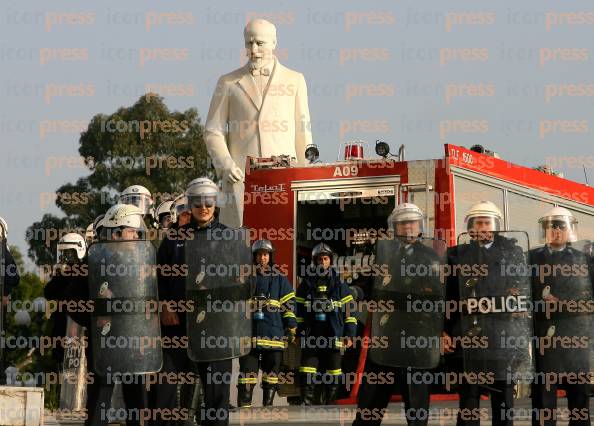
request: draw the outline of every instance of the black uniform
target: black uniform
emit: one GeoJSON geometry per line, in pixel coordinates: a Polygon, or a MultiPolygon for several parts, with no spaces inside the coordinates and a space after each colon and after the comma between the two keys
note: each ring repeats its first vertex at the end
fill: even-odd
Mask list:
{"type": "MultiPolygon", "coordinates": [[[[430,396],[430,385],[426,383],[413,383],[410,376],[420,370],[403,367],[392,367],[375,363],[367,357],[362,385],[358,395],[358,403],[357,414],[353,426],[364,425],[380,425],[385,411],[393,393],[398,390],[402,395],[408,424],[413,425],[427,425],[430,396]],[[377,377],[384,377],[386,380],[377,380],[377,377]],[[368,381],[369,376],[374,379],[368,381]]],[[[402,292],[398,295],[400,300],[391,300],[397,310],[406,312],[406,301],[443,297],[443,292],[438,275],[426,274],[422,276],[402,277],[411,288],[408,294],[403,293],[402,286],[392,292],[390,297],[394,297],[395,292],[402,292]]],[[[394,243],[394,256],[388,266],[390,274],[399,274],[402,265],[439,265],[439,259],[435,251],[418,241],[406,246],[396,239],[394,243]]],[[[427,335],[434,330],[423,332],[422,328],[432,322],[433,318],[429,317],[440,313],[418,313],[415,330],[407,330],[419,336],[427,335]]],[[[411,358],[418,356],[427,356],[425,349],[405,349],[411,358]]],[[[387,300],[382,294],[371,294],[374,300],[387,300]]],[[[379,311],[373,315],[380,315],[379,311]]],[[[391,343],[396,346],[398,342],[391,343]]]]}
{"type": "MultiPolygon", "coordinates": [[[[473,350],[488,351],[491,360],[481,366],[473,365],[470,369],[472,373],[483,374],[483,380],[472,381],[463,380],[459,387],[460,407],[457,425],[480,425],[479,407],[481,394],[488,390],[491,397],[492,419],[493,425],[511,425],[513,421],[509,414],[513,406],[513,381],[493,379],[495,371],[504,371],[514,357],[513,351],[499,346],[499,340],[508,320],[507,316],[501,322],[490,322],[493,316],[478,317],[477,328],[480,328],[480,337],[487,340],[488,349],[482,348],[474,342],[467,357],[471,359],[473,350]]],[[[522,280],[501,273],[501,266],[508,264],[527,264],[522,249],[515,240],[496,234],[492,243],[481,247],[476,240],[468,244],[454,247],[450,250],[448,262],[453,270],[459,273],[450,275],[447,282],[446,298],[457,302],[461,300],[460,289],[463,284],[459,272],[461,267],[470,268],[480,267],[486,268],[487,274],[478,273],[474,297],[510,296],[522,284],[522,280]]],[[[453,338],[464,336],[459,309],[446,320],[446,332],[453,338]]],[[[462,349],[458,343],[453,354],[446,357],[446,363],[450,370],[460,373],[470,368],[463,368],[462,349]]]]}
{"type": "Polygon", "coordinates": [[[8,296],[12,292],[13,288],[18,285],[20,281],[20,277],[17,266],[12,255],[9,250],[7,244],[6,240],[2,240],[3,247],[4,259],[2,259],[3,263],[3,267],[0,273],[4,273],[4,296],[8,296]]]}
{"type": "Polygon", "coordinates": [[[238,404],[243,407],[248,406],[251,401],[251,390],[257,382],[257,378],[260,360],[263,373],[263,385],[265,396],[267,389],[276,389],[279,380],[278,375],[282,358],[282,352],[286,346],[285,341],[286,330],[296,328],[297,324],[294,309],[294,303],[295,293],[286,276],[275,270],[275,266],[263,274],[259,268],[252,284],[254,285],[253,296],[261,296],[266,297],[265,305],[255,311],[252,319],[253,323],[252,332],[253,338],[252,349],[249,354],[239,359],[240,367],[240,376],[238,380],[238,404]],[[242,393],[250,396],[244,401],[240,401],[242,393]]]}
{"type": "Polygon", "coordinates": [[[552,345],[553,339],[587,339],[590,343],[594,332],[594,323],[591,312],[562,312],[561,305],[572,303],[588,303],[593,300],[592,262],[585,254],[568,245],[563,249],[555,252],[546,246],[535,249],[530,252],[530,264],[534,266],[533,299],[537,308],[534,317],[535,336],[537,337],[536,365],[537,373],[537,379],[533,387],[533,424],[552,426],[556,424],[552,414],[557,407],[557,388],[566,389],[568,408],[571,411],[569,425],[590,425],[589,406],[589,393],[590,385],[587,380],[568,380],[569,376],[584,378],[592,369],[590,363],[591,347],[552,345]],[[542,298],[545,290],[558,299],[559,309],[550,309],[548,316],[542,298]],[[548,384],[545,375],[558,376],[558,380],[551,380],[548,384]],[[540,268],[545,264],[550,268],[540,268]]]}
{"type": "MultiPolygon", "coordinates": [[[[109,412],[114,385],[112,377],[108,378],[100,376],[93,371],[94,360],[93,347],[92,335],[88,332],[85,353],[87,361],[87,368],[90,373],[87,385],[87,400],[86,405],[87,417],[84,425],[95,426],[107,426],[109,412]]],[[[122,391],[126,410],[126,425],[140,425],[140,411],[148,407],[147,394],[144,385],[141,381],[143,376],[136,376],[137,382],[129,384],[122,384],[122,391]]],[[[78,307],[89,307],[89,284],[87,275],[74,275],[61,280],[67,290],[61,293],[62,300],[71,300],[77,302],[78,307]]],[[[91,311],[77,308],[77,311],[69,312],[69,316],[80,325],[89,329],[91,324],[91,311]]],[[[85,264],[80,270],[88,270],[85,264]]]]}
{"type": "MultiPolygon", "coordinates": [[[[196,369],[199,373],[204,393],[204,408],[201,413],[201,425],[228,425],[230,386],[232,371],[232,360],[227,360],[203,363],[193,363],[187,355],[187,346],[181,345],[177,348],[164,348],[164,360],[162,373],[184,373],[190,381],[196,369]]],[[[185,252],[185,239],[197,234],[204,233],[218,229],[223,230],[227,228],[215,218],[205,227],[199,228],[194,219],[188,224],[173,230],[167,238],[163,240],[159,249],[157,263],[162,266],[167,265],[178,267],[186,263],[185,252]]],[[[159,300],[178,302],[186,300],[186,276],[166,276],[160,272],[159,277],[159,300]]],[[[150,392],[151,406],[156,409],[171,409],[177,406],[177,384],[163,381],[154,386],[150,392]]],[[[174,326],[162,326],[162,335],[177,340],[187,338],[185,313],[177,313],[180,325],[174,326]]],[[[176,421],[158,418],[156,424],[160,425],[176,424],[176,421]]]]}
{"type": "Polygon", "coordinates": [[[319,274],[316,268],[311,267],[296,292],[298,333],[301,337],[302,358],[299,370],[302,376],[302,392],[306,405],[312,402],[316,384],[328,384],[327,394],[323,398],[319,392],[318,403],[328,403],[334,402],[342,377],[341,363],[342,359],[343,338],[354,338],[356,333],[356,318],[350,314],[355,311],[352,305],[353,297],[347,285],[340,280],[334,268],[330,267],[326,272],[319,274]],[[320,370],[325,370],[325,375],[321,374],[320,370]],[[322,313],[322,309],[328,312],[322,313]]]}

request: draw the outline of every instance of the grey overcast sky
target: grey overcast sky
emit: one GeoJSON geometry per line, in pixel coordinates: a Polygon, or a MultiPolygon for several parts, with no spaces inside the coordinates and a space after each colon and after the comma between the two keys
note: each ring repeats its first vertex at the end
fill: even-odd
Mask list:
{"type": "MultiPolygon", "coordinates": [[[[336,159],[340,141],[352,139],[387,140],[393,148],[406,143],[408,158],[441,158],[444,143],[486,145],[513,162],[530,166],[575,157],[585,159],[591,183],[594,179],[593,118],[594,3],[587,1],[508,0],[490,1],[334,1],[149,1],[3,1],[0,22],[0,62],[1,84],[0,129],[3,150],[0,159],[0,214],[9,222],[9,242],[26,251],[25,229],[46,212],[59,213],[50,197],[59,186],[87,173],[77,162],[78,128],[97,113],[109,113],[135,102],[149,84],[178,86],[178,93],[163,93],[169,108],[183,110],[195,106],[204,120],[217,77],[242,65],[243,28],[248,18],[265,17],[277,25],[280,62],[304,74],[308,84],[313,136],[326,162],[336,159]]],[[[565,162],[561,168],[567,177],[583,182],[583,167],[568,167],[565,162]]]]}

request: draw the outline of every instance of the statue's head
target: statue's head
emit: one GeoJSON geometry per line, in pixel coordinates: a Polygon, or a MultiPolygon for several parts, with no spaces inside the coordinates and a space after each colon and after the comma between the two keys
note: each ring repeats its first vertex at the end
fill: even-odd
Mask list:
{"type": "Polygon", "coordinates": [[[276,30],[275,26],[269,21],[262,19],[254,19],[247,24],[244,30],[245,45],[250,64],[254,68],[260,68],[266,65],[273,60],[273,52],[277,45],[276,30]]]}

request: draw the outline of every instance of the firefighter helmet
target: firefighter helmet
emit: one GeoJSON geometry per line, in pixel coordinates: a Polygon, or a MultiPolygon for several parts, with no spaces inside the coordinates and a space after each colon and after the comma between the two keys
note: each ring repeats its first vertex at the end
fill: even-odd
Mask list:
{"type": "Polygon", "coordinates": [[[255,241],[252,245],[252,254],[256,254],[256,252],[262,250],[272,253],[274,252],[274,248],[270,240],[264,239],[263,239],[255,241]]]}
{"type": "Polygon", "coordinates": [[[561,207],[555,207],[548,211],[539,219],[541,243],[548,243],[547,239],[546,230],[549,228],[555,228],[563,230],[568,230],[569,233],[568,238],[569,243],[577,241],[577,229],[578,221],[568,209],[561,207]]]}
{"type": "Polygon", "coordinates": [[[493,221],[493,227],[492,231],[498,231],[502,230],[502,226],[503,216],[500,210],[493,202],[489,201],[482,201],[478,203],[473,205],[467,212],[465,218],[466,228],[468,231],[472,230],[474,223],[474,219],[481,217],[491,218],[493,221]]]}
{"type": "Polygon", "coordinates": [[[323,255],[327,255],[331,258],[333,258],[334,254],[333,250],[327,244],[323,243],[320,243],[314,247],[312,251],[312,257],[314,260],[319,256],[323,255]]]}

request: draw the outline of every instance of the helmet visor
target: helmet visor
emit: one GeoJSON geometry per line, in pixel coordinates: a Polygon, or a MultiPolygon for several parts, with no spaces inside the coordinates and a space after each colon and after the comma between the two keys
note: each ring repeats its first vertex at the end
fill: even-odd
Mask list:
{"type": "Polygon", "coordinates": [[[133,205],[137,207],[142,211],[144,215],[150,214],[152,206],[152,199],[148,195],[144,194],[129,194],[122,196],[120,201],[122,204],[126,204],[133,205]]]}
{"type": "Polygon", "coordinates": [[[578,233],[577,222],[574,217],[561,216],[549,218],[540,221],[540,241],[542,244],[563,245],[569,242],[576,242],[578,233]]]}
{"type": "Polygon", "coordinates": [[[206,208],[214,207],[216,204],[216,197],[214,196],[200,196],[196,197],[190,197],[189,199],[189,203],[192,208],[193,208],[208,207],[206,208]]]}

